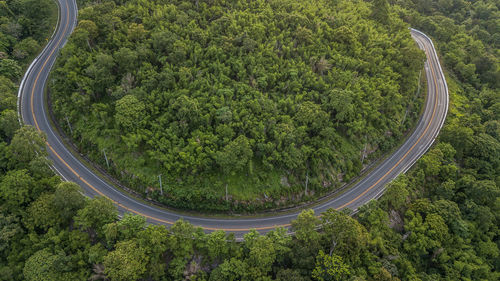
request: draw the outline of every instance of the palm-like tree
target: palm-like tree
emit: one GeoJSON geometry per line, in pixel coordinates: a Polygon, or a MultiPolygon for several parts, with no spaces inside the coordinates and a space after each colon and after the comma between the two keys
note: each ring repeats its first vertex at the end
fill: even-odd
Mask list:
{"type": "Polygon", "coordinates": [[[332,66],[325,57],[321,57],[314,65],[313,67],[313,71],[320,74],[321,75],[323,75],[324,72],[329,70],[331,67],[332,66]]]}
{"type": "Polygon", "coordinates": [[[104,265],[100,264],[93,264],[93,273],[89,279],[89,281],[102,280],[109,280],[106,275],[104,269],[105,271],[104,265]]]}

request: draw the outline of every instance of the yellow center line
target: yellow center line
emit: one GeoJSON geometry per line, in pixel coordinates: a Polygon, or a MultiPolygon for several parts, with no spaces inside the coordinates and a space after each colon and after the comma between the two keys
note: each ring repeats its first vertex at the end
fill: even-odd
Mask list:
{"type": "MultiPolygon", "coordinates": [[[[437,80],[431,63],[429,63],[436,88],[436,96],[433,111],[430,122],[427,125],[424,131],[415,143],[395,165],[378,180],[363,192],[355,198],[339,207],[335,210],[339,210],[353,203],[369,191],[379,183],[399,165],[408,155],[421,140],[428,130],[435,116],[437,105],[437,93],[438,89],[437,84],[437,80]]],[[[155,221],[171,225],[175,223],[174,222],[150,216],[125,206],[122,204],[110,198],[84,179],[56,152],[50,144],[46,141],[47,145],[54,155],[75,175],[84,183],[98,194],[109,199],[116,205],[128,211],[145,217],[155,221]]],[[[43,70],[51,57],[57,48],[54,48],[49,55],[43,64],[35,79],[31,93],[31,113],[37,130],[41,132],[34,111],[34,94],[38,80],[43,70]]],[[[287,227],[291,226],[291,223],[263,227],[245,228],[230,228],[200,227],[206,230],[242,231],[248,231],[252,229],[261,230],[266,230],[281,227],[287,227]]],[[[65,34],[69,25],[69,9],[66,1],[67,19],[63,32],[65,34]]],[[[63,38],[62,36],[55,45],[59,46],[63,38]]],[[[424,43],[424,48],[427,55],[428,55],[427,49],[424,43]]]]}
{"type": "MultiPolygon", "coordinates": [[[[349,205],[360,198],[361,197],[369,191],[381,181],[397,167],[408,155],[421,140],[423,137],[427,132],[434,119],[437,107],[438,102],[437,101],[438,93],[437,95],[438,90],[437,81],[434,71],[432,67],[432,63],[429,63],[431,70],[432,75],[434,79],[434,83],[436,90],[434,107],[433,108],[433,112],[430,121],[427,125],[423,132],[417,140],[411,147],[397,163],[377,181],[367,189],[356,197],[350,201],[335,209],[337,210],[341,209],[349,205]]],[[[428,54],[427,50],[424,45],[426,54],[428,54]]]]}

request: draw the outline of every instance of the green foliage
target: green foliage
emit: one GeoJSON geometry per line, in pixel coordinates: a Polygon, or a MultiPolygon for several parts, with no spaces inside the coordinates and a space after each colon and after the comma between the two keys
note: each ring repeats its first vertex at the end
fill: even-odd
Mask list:
{"type": "Polygon", "coordinates": [[[54,193],[53,204],[56,211],[59,215],[63,223],[68,223],[77,214],[78,210],[82,209],[85,205],[85,199],[81,193],[81,188],[77,184],[70,182],[63,182],[57,185],[54,193]]]}
{"type": "Polygon", "coordinates": [[[37,228],[41,229],[46,230],[59,224],[60,219],[54,207],[53,208],[54,194],[47,193],[43,194],[38,198],[29,206],[28,210],[28,214],[26,217],[26,226],[30,228],[37,228]]]}
{"type": "Polygon", "coordinates": [[[0,215],[0,252],[2,256],[6,256],[10,249],[12,242],[21,237],[24,233],[23,229],[21,225],[17,216],[9,214],[2,213],[0,215]]]}
{"type": "Polygon", "coordinates": [[[311,246],[316,245],[319,241],[319,233],[316,231],[319,225],[320,220],[316,217],[313,210],[307,210],[302,212],[298,215],[297,219],[292,221],[292,227],[295,233],[295,237],[300,241],[311,246]]]}
{"type": "Polygon", "coordinates": [[[27,170],[13,170],[15,171],[10,171],[3,176],[0,185],[0,197],[1,201],[4,206],[12,211],[17,211],[19,207],[27,204],[32,201],[34,196],[36,195],[31,192],[34,187],[35,182],[34,182],[33,178],[29,175],[27,170]]]}
{"type": "Polygon", "coordinates": [[[160,280],[165,274],[166,266],[164,262],[164,256],[168,249],[168,239],[169,231],[165,227],[161,226],[157,226],[149,225],[143,230],[137,233],[137,240],[139,247],[145,250],[146,255],[149,257],[149,262],[147,266],[146,272],[155,280],[160,280]]]}
{"type": "Polygon", "coordinates": [[[245,136],[241,135],[239,137],[232,141],[224,147],[224,149],[216,154],[216,162],[222,169],[233,173],[237,172],[241,172],[248,164],[253,154],[248,140],[245,136]]]}
{"type": "Polygon", "coordinates": [[[178,208],[218,211],[246,211],[293,204],[303,199],[305,181],[309,196],[323,194],[338,187],[358,173],[364,164],[395,145],[417,115],[419,99],[415,97],[423,56],[411,38],[406,25],[398,18],[386,1],[371,4],[363,1],[285,0],[259,1],[171,1],[163,2],[131,0],[125,1],[86,2],[79,14],[78,26],[60,56],[50,85],[53,108],[60,125],[90,158],[104,166],[103,148],[111,162],[109,172],[139,193],[178,208]],[[162,174],[166,193],[161,194],[156,178],[162,174]]]}
{"type": "Polygon", "coordinates": [[[43,157],[47,156],[46,146],[45,139],[45,135],[41,133],[31,126],[24,126],[15,133],[12,139],[10,146],[10,151],[12,155],[12,159],[20,165],[22,166],[27,164],[38,157],[43,157]]]}
{"type": "Polygon", "coordinates": [[[19,128],[19,122],[17,112],[13,111],[15,110],[6,109],[0,113],[0,129],[3,131],[1,132],[4,137],[4,139],[9,140],[14,136],[14,132],[19,128]]]}
{"type": "Polygon", "coordinates": [[[140,126],[142,117],[144,113],[145,107],[143,103],[138,100],[135,96],[131,95],[127,95],[122,98],[116,102],[116,107],[115,120],[118,126],[123,129],[127,131],[133,131],[140,126]]]}
{"type": "Polygon", "coordinates": [[[23,270],[24,276],[28,281],[53,281],[58,280],[57,275],[58,275],[57,266],[58,256],[51,254],[48,250],[44,249],[39,251],[34,254],[27,260],[23,270]]]}
{"type": "Polygon", "coordinates": [[[2,76],[0,76],[0,109],[2,112],[7,109],[14,110],[16,109],[17,96],[16,93],[16,86],[11,80],[6,77],[2,76]]]}
{"type": "MultiPolygon", "coordinates": [[[[208,234],[184,221],[178,221],[169,229],[160,225],[146,225],[144,218],[125,213],[119,221],[114,204],[104,198],[85,199],[75,184],[61,181],[45,169],[45,158],[23,149],[44,153],[44,141],[34,129],[1,127],[0,156],[0,280],[288,280],[500,280],[500,243],[499,134],[498,117],[500,100],[497,89],[484,77],[488,72],[457,74],[445,57],[446,67],[453,71],[448,78],[451,102],[450,112],[442,133],[432,148],[407,174],[394,181],[381,199],[362,206],[354,217],[330,209],[319,218],[310,210],[302,212],[292,223],[293,236],[288,235],[283,228],[261,235],[255,231],[249,232],[239,244],[233,235],[218,231],[208,234]]],[[[449,23],[435,30],[437,48],[452,44],[455,37],[468,38],[459,32],[453,33],[454,24],[464,21],[490,52],[496,43],[494,35],[484,37],[484,31],[489,33],[497,8],[488,1],[437,1],[438,5],[423,1],[402,1],[407,5],[420,11],[424,24],[433,25],[424,19],[449,23]]],[[[173,99],[178,117],[187,122],[205,122],[206,118],[189,108],[198,109],[204,105],[186,94],[184,98],[173,99]]],[[[181,60],[189,58],[189,46],[177,38],[173,43],[168,34],[155,34],[155,50],[164,50],[172,44],[178,49],[166,59],[181,60]]],[[[300,118],[304,133],[315,134],[317,130],[311,120],[331,111],[303,101],[300,118]]],[[[11,80],[0,75],[0,106],[2,111],[15,109],[15,86],[11,80]]],[[[116,36],[137,44],[149,36],[150,24],[136,22],[127,26],[126,32],[116,36]]],[[[78,27],[87,34],[83,43],[97,52],[98,36],[109,20],[96,18],[97,34],[92,24],[87,22],[78,27]]],[[[11,17],[22,4],[31,3],[36,9],[38,2],[17,0],[0,3],[0,31],[6,30],[3,17],[11,17]]],[[[336,64],[326,56],[313,61],[314,75],[327,77],[336,64]]],[[[223,125],[241,121],[239,113],[229,106],[214,115],[216,121],[223,125]]],[[[281,145],[287,146],[296,124],[291,120],[277,129],[281,145]]],[[[341,110],[345,119],[353,118],[352,103],[328,98],[329,106],[341,110]]],[[[315,39],[313,29],[302,26],[296,29],[297,45],[303,45],[315,39]]],[[[110,121],[116,112],[102,113],[110,107],[100,103],[93,107],[93,115],[104,122],[110,121]]],[[[203,0],[182,4],[197,9],[208,8],[214,17],[223,13],[203,0]]],[[[123,93],[111,92],[118,100],[133,92],[129,75],[122,87],[123,93]]],[[[238,132],[224,127],[220,132],[226,133],[223,148],[239,137],[238,132]]],[[[352,29],[346,26],[338,31],[338,39],[347,42],[353,39],[352,29]]],[[[465,40],[459,49],[467,54],[477,47],[477,40],[465,40]]],[[[249,161],[241,165],[239,174],[249,171],[252,162],[259,169],[254,149],[249,161]]],[[[248,37],[241,37],[239,43],[246,51],[259,47],[248,37]]],[[[110,0],[104,0],[98,7],[107,13],[117,7],[110,0]]],[[[178,16],[180,9],[171,16],[180,24],[191,18],[178,16]]],[[[74,92],[75,103],[86,103],[80,92],[74,92]]],[[[255,86],[260,87],[270,82],[256,77],[255,86]]],[[[149,10],[134,9],[128,13],[150,14],[149,10]]],[[[232,147],[230,151],[243,155],[239,147],[232,147]]],[[[162,82],[172,83],[166,72],[162,82]]],[[[131,66],[133,60],[124,60],[121,64],[131,66]]],[[[138,58],[151,55],[146,52],[136,54],[138,58]]],[[[137,92],[136,100],[143,102],[141,92],[137,92]]],[[[251,136],[246,136],[250,148],[253,144],[251,136]]],[[[204,33],[193,33],[201,41],[204,33]]],[[[231,96],[231,90],[224,90],[221,94],[231,96]]],[[[0,40],[0,49],[4,44],[10,40],[0,40]]],[[[210,140],[200,135],[200,142],[210,140]]],[[[335,92],[347,98],[350,94],[335,92]]],[[[309,148],[301,152],[312,153],[309,148]]],[[[134,50],[132,44],[125,47],[134,50]]]]}
{"type": "Polygon", "coordinates": [[[144,249],[140,248],[134,240],[128,240],[117,244],[116,249],[108,254],[104,259],[105,272],[112,280],[123,281],[131,281],[138,280],[146,271],[146,265],[148,261],[148,257],[145,252],[144,249]]]}
{"type": "Polygon", "coordinates": [[[21,68],[18,63],[14,60],[10,59],[2,59],[0,62],[0,75],[2,75],[12,80],[14,80],[19,77],[21,76],[21,68]]]}
{"type": "Polygon", "coordinates": [[[265,236],[258,236],[258,237],[249,241],[245,241],[248,246],[248,257],[247,262],[251,267],[255,268],[258,273],[252,272],[252,273],[258,275],[255,277],[261,276],[265,276],[271,269],[271,267],[274,262],[276,258],[276,249],[274,248],[274,244],[272,240],[265,236]]]}
{"type": "Polygon", "coordinates": [[[409,191],[405,188],[408,184],[408,180],[406,176],[402,175],[395,180],[389,184],[383,198],[382,197],[382,202],[387,203],[389,208],[399,210],[407,206],[408,196],[409,198],[409,191]]]}
{"type": "Polygon", "coordinates": [[[442,54],[447,67],[454,73],[459,80],[480,90],[484,85],[498,89],[500,85],[500,72],[498,56],[498,48],[500,44],[497,21],[500,14],[500,9],[495,1],[484,0],[478,1],[463,0],[451,1],[401,0],[397,2],[406,9],[400,11],[410,22],[413,26],[435,37],[439,42],[438,47],[442,54]]]}
{"type": "Polygon", "coordinates": [[[228,244],[227,241],[226,233],[223,231],[218,230],[211,233],[208,237],[206,244],[207,249],[209,257],[213,259],[223,259],[227,257],[230,249],[228,244]]]}
{"type": "Polygon", "coordinates": [[[74,218],[76,225],[84,229],[89,231],[90,235],[94,238],[95,233],[102,234],[102,230],[104,225],[111,223],[115,221],[117,217],[117,212],[116,208],[110,200],[104,197],[98,197],[98,198],[87,203],[84,208],[78,210],[77,214],[74,218]]]}
{"type": "Polygon", "coordinates": [[[239,260],[235,258],[230,259],[225,261],[214,270],[209,279],[214,281],[219,280],[230,281],[243,280],[253,280],[248,277],[248,265],[243,261],[239,260]]]}
{"type": "Polygon", "coordinates": [[[322,224],[322,228],[325,234],[324,237],[326,243],[330,248],[330,252],[333,252],[343,257],[353,265],[357,265],[360,261],[361,254],[366,250],[367,242],[367,235],[366,231],[359,222],[344,213],[330,209],[323,213],[321,218],[322,224]]]}
{"type": "Polygon", "coordinates": [[[343,262],[341,257],[336,255],[327,255],[322,251],[320,250],[317,257],[316,266],[312,273],[312,277],[317,280],[321,281],[332,280],[346,280],[350,273],[349,266],[344,263],[343,262]]]}

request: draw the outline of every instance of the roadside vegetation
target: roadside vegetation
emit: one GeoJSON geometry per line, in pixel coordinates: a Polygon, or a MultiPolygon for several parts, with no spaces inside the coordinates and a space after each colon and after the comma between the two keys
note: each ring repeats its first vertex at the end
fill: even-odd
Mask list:
{"type": "Polygon", "coordinates": [[[50,86],[52,106],[59,124],[80,150],[127,186],[147,197],[177,208],[205,211],[252,211],[286,206],[337,189],[360,172],[363,166],[395,145],[416,120],[422,100],[417,97],[420,72],[424,57],[411,38],[406,24],[387,8],[362,1],[293,1],[289,0],[253,1],[105,1],[84,3],[80,10],[78,26],[61,55],[50,86]],[[164,191],[159,190],[158,175],[162,176],[164,191]]]}
{"type": "MultiPolygon", "coordinates": [[[[127,214],[120,221],[112,204],[104,198],[87,199],[81,195],[79,187],[72,183],[62,183],[44,164],[45,148],[43,138],[31,127],[22,127],[7,136],[5,123],[0,123],[2,138],[0,142],[0,280],[114,280],[287,280],[500,280],[500,274],[500,121],[500,97],[496,80],[485,79],[477,68],[472,72],[475,78],[462,77],[450,61],[444,60],[450,92],[450,112],[446,123],[435,145],[410,171],[393,182],[381,199],[364,206],[353,218],[345,212],[328,211],[318,218],[310,211],[304,211],[293,223],[294,236],[286,235],[284,230],[276,230],[265,235],[250,231],[241,243],[220,230],[208,235],[181,220],[170,228],[145,224],[144,218],[127,214]],[[319,223],[324,225],[321,231],[317,230],[319,223]]],[[[424,12],[414,10],[427,2],[399,1],[400,6],[390,6],[407,19],[434,22],[447,19],[456,32],[447,40],[440,40],[436,30],[425,30],[433,39],[442,59],[447,56],[444,50],[463,53],[457,59],[470,68],[478,67],[474,62],[477,52],[490,58],[493,66],[486,72],[498,76],[498,55],[493,43],[476,37],[500,16],[494,1],[452,1],[461,8],[454,12],[432,8],[424,12]]]]}
{"type": "Polygon", "coordinates": [[[37,55],[55,27],[57,20],[57,6],[52,0],[21,0],[9,1],[0,1],[0,128],[0,138],[3,140],[10,140],[19,125],[16,108],[17,106],[17,96],[18,84],[24,72],[33,58],[37,55]]]}

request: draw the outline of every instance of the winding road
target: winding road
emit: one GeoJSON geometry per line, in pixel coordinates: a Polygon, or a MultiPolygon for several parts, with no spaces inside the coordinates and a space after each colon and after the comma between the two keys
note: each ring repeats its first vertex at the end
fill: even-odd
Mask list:
{"type": "MultiPolygon", "coordinates": [[[[240,236],[251,229],[265,232],[278,227],[289,227],[291,220],[295,219],[299,212],[285,213],[278,213],[274,216],[251,218],[240,217],[223,219],[182,214],[146,204],[118,190],[95,174],[66,148],[60,136],[51,126],[49,120],[50,116],[44,105],[44,91],[49,73],[56,59],[58,53],[77,24],[77,8],[75,0],[58,0],[60,9],[58,26],[45,48],[29,67],[20,85],[18,110],[23,123],[33,126],[46,133],[49,156],[53,163],[52,167],[63,179],[75,182],[80,185],[88,196],[104,196],[112,200],[117,206],[120,212],[129,212],[144,216],[151,223],[169,225],[181,218],[208,231],[221,229],[240,236]]],[[[410,168],[431,146],[438,134],[445,120],[448,108],[448,89],[432,40],[420,31],[411,29],[411,35],[422,50],[426,52],[425,72],[428,83],[428,88],[424,111],[414,131],[404,144],[371,171],[360,181],[348,190],[336,197],[316,205],[312,209],[318,214],[330,208],[339,209],[349,208],[353,210],[382,195],[385,185],[410,168]]]]}

